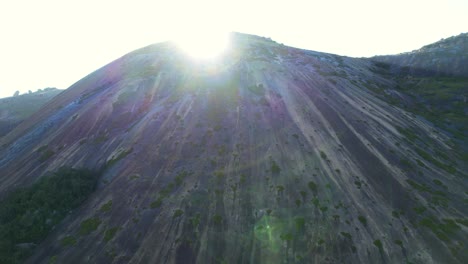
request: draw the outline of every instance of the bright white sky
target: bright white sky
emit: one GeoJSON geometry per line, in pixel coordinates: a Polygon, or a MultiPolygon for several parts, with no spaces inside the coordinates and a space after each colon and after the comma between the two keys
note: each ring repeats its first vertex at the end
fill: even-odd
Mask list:
{"type": "Polygon", "coordinates": [[[464,0],[342,0],[303,1],[247,0],[224,1],[220,0],[156,0],[150,1],[138,0],[126,1],[112,0],[108,1],[90,0],[71,1],[61,0],[6,0],[0,2],[0,97],[10,96],[18,89],[22,93],[48,87],[66,88],[94,70],[135,49],[171,38],[176,34],[192,32],[194,28],[208,27],[214,29],[247,33],[268,37],[286,45],[349,56],[367,56],[398,53],[417,49],[424,45],[468,31],[468,1],[464,0]]]}

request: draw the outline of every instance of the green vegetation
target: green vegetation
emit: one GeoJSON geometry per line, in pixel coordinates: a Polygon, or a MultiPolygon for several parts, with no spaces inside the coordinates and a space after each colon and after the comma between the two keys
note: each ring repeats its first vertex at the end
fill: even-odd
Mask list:
{"type": "Polygon", "coordinates": [[[109,200],[108,202],[101,206],[100,211],[103,212],[109,212],[111,210],[112,206],[112,200],[109,200]]]}
{"type": "Polygon", "coordinates": [[[367,226],[367,221],[365,217],[361,215],[360,216],[359,214],[358,219],[364,226],[367,226]]]}
{"type": "Polygon", "coordinates": [[[383,250],[383,246],[381,241],[379,240],[375,240],[373,243],[379,250],[381,253],[383,250]]]}
{"type": "MultiPolygon", "coordinates": [[[[31,186],[23,189],[16,190],[10,194],[0,202],[0,263],[5,264],[20,262],[32,253],[32,248],[27,248],[17,247],[18,244],[27,243],[39,244],[49,233],[70,211],[76,208],[84,202],[90,194],[94,191],[98,177],[93,173],[87,170],[82,170],[67,168],[60,168],[57,172],[43,177],[31,186]]],[[[69,245],[73,244],[72,238],[67,238],[62,243],[69,245]]]]}
{"type": "Polygon", "coordinates": [[[392,216],[395,218],[399,219],[400,217],[400,212],[394,210],[393,212],[392,210],[392,216]]]}
{"type": "Polygon", "coordinates": [[[80,223],[80,227],[79,234],[82,235],[87,235],[94,231],[98,228],[101,223],[101,221],[99,218],[95,217],[96,218],[89,218],[80,223]]]}
{"type": "Polygon", "coordinates": [[[103,240],[106,242],[110,241],[111,240],[112,240],[115,235],[120,229],[119,227],[112,227],[114,228],[110,228],[105,231],[103,240]]]}
{"type": "Polygon", "coordinates": [[[153,208],[157,208],[161,206],[164,198],[161,196],[155,201],[154,201],[150,204],[150,208],[155,209],[153,208]]]}
{"type": "Polygon", "coordinates": [[[276,174],[280,173],[281,169],[280,168],[274,160],[272,160],[271,168],[271,172],[275,174],[276,174]]]}
{"type": "MultiPolygon", "coordinates": [[[[39,161],[41,162],[44,162],[49,159],[49,158],[55,154],[56,153],[52,150],[47,148],[47,149],[39,151],[39,153],[42,155],[39,157],[39,161]]],[[[42,148],[41,146],[40,150],[42,148]]]]}
{"type": "Polygon", "coordinates": [[[463,226],[468,227],[468,219],[456,219],[455,221],[460,224],[465,225],[463,226]]]}
{"type": "Polygon", "coordinates": [[[69,236],[64,237],[61,241],[61,245],[64,246],[74,246],[76,244],[76,240],[75,237],[69,235],[69,236]]]}
{"type": "Polygon", "coordinates": [[[443,219],[443,222],[438,222],[435,218],[431,217],[427,217],[422,219],[419,223],[420,226],[423,226],[428,228],[441,240],[445,241],[449,241],[450,239],[449,237],[455,234],[460,228],[456,223],[456,221],[452,219],[443,219]]]}
{"type": "Polygon", "coordinates": [[[447,165],[441,162],[434,158],[432,158],[434,157],[423,150],[419,148],[416,148],[415,150],[421,157],[430,162],[436,166],[446,171],[447,172],[452,174],[456,172],[456,168],[451,165],[447,165]]]}
{"type": "Polygon", "coordinates": [[[418,137],[415,133],[414,133],[412,129],[407,128],[403,128],[398,126],[396,128],[400,134],[401,134],[407,138],[408,140],[412,142],[419,138],[418,137]]]}
{"type": "Polygon", "coordinates": [[[57,260],[57,256],[55,255],[50,258],[48,263],[51,264],[55,264],[57,260]]]}
{"type": "Polygon", "coordinates": [[[348,239],[352,239],[352,235],[346,232],[340,232],[341,235],[348,239]]]}
{"type": "Polygon", "coordinates": [[[305,218],[303,217],[296,217],[295,220],[295,225],[297,230],[300,231],[304,229],[305,225],[305,218]]]}
{"type": "Polygon", "coordinates": [[[221,215],[217,214],[216,214],[213,216],[213,220],[214,224],[218,225],[222,223],[223,219],[221,215]]]}
{"type": "Polygon", "coordinates": [[[427,210],[426,207],[422,206],[418,206],[420,207],[414,207],[413,209],[417,214],[421,214],[425,212],[427,210]]]}
{"type": "Polygon", "coordinates": [[[403,242],[400,240],[394,240],[394,243],[399,246],[402,247],[403,247],[403,242]]]}
{"type": "Polygon", "coordinates": [[[422,185],[417,183],[410,179],[407,179],[408,184],[409,184],[415,189],[421,192],[427,192],[431,193],[432,192],[431,188],[429,188],[426,184],[422,184],[422,185]]]}
{"type": "Polygon", "coordinates": [[[410,179],[407,179],[407,181],[411,186],[413,188],[419,191],[420,192],[426,192],[432,195],[430,200],[433,205],[441,206],[443,207],[447,207],[449,202],[448,198],[444,197],[447,195],[444,192],[436,190],[432,190],[430,187],[425,184],[419,184],[410,179]]]}
{"type": "Polygon", "coordinates": [[[326,154],[322,151],[320,151],[320,155],[322,159],[327,160],[328,158],[326,154]]]}
{"type": "Polygon", "coordinates": [[[194,217],[190,217],[189,220],[193,228],[197,228],[201,220],[201,216],[200,213],[197,213],[194,217]]]}
{"type": "Polygon", "coordinates": [[[286,234],[281,234],[280,237],[281,240],[286,241],[292,241],[293,239],[293,235],[290,233],[284,233],[286,234]]]}
{"type": "Polygon", "coordinates": [[[278,193],[282,193],[284,190],[284,186],[280,185],[279,185],[277,186],[276,186],[278,193]]]}
{"type": "Polygon", "coordinates": [[[466,142],[467,138],[468,124],[468,117],[465,112],[464,103],[461,95],[466,94],[466,88],[468,84],[468,78],[452,77],[418,77],[412,76],[412,78],[403,78],[399,79],[398,91],[406,93],[415,99],[416,103],[409,106],[396,102],[400,106],[413,113],[422,116],[441,128],[451,133],[457,138],[466,142]]]}
{"type": "Polygon", "coordinates": [[[116,163],[118,161],[124,158],[133,151],[133,148],[131,148],[129,149],[120,151],[117,155],[118,156],[112,156],[110,160],[108,161],[106,165],[109,167],[116,163]]]}
{"type": "Polygon", "coordinates": [[[253,93],[260,96],[263,95],[264,95],[265,91],[264,86],[263,88],[263,84],[258,84],[256,85],[252,85],[248,87],[248,91],[249,90],[253,93]]]}
{"type": "Polygon", "coordinates": [[[317,193],[317,184],[315,182],[311,181],[309,181],[308,186],[311,191],[315,193],[316,191],[317,193]]]}
{"type": "Polygon", "coordinates": [[[401,164],[405,167],[409,169],[412,169],[414,167],[412,162],[405,158],[401,158],[403,159],[400,159],[401,164]]]}
{"type": "Polygon", "coordinates": [[[359,190],[362,186],[362,185],[361,181],[355,180],[354,183],[359,190]]]}
{"type": "Polygon", "coordinates": [[[184,211],[180,209],[178,209],[174,212],[173,217],[174,218],[176,218],[181,216],[182,214],[183,216],[184,211]]]}
{"type": "Polygon", "coordinates": [[[174,183],[175,183],[175,186],[181,186],[184,180],[188,175],[188,173],[189,172],[183,171],[181,172],[177,175],[176,175],[174,183]]]}
{"type": "Polygon", "coordinates": [[[169,196],[169,194],[182,185],[184,180],[190,173],[186,172],[187,171],[182,171],[174,177],[174,181],[165,186],[159,193],[159,194],[158,198],[154,201],[150,203],[150,208],[155,209],[153,208],[158,208],[161,206],[164,199],[169,196]]]}

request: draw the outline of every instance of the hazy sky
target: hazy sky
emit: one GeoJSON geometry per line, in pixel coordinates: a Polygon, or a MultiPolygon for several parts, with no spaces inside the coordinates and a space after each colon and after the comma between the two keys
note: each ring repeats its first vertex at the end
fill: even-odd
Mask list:
{"type": "Polygon", "coordinates": [[[381,54],[393,54],[412,50],[447,37],[468,31],[468,0],[447,0],[443,1],[421,0],[351,0],[297,1],[253,0],[217,1],[201,0],[182,1],[178,0],[150,1],[135,0],[129,1],[114,0],[110,1],[88,0],[73,1],[59,0],[6,0],[0,2],[0,97],[11,96],[17,89],[22,92],[48,87],[66,88],[89,73],[132,50],[154,43],[164,41],[177,34],[206,27],[229,31],[235,31],[270,37],[277,42],[296,47],[350,56],[369,56],[381,54]]]}

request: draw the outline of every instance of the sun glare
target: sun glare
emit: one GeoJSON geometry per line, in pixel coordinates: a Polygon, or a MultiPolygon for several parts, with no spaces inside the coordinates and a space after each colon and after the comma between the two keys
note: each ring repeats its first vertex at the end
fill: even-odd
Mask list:
{"type": "Polygon", "coordinates": [[[229,47],[229,34],[226,32],[221,32],[199,31],[197,32],[186,32],[175,37],[173,40],[176,44],[183,52],[192,57],[199,60],[210,60],[215,59],[222,55],[229,47]]]}

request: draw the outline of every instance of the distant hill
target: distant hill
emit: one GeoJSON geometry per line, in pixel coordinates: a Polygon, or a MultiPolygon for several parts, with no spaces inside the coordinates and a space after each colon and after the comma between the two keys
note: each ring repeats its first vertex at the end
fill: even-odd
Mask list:
{"type": "Polygon", "coordinates": [[[409,74],[419,76],[449,76],[468,77],[468,33],[463,33],[456,36],[447,38],[413,51],[396,55],[378,56],[371,58],[374,61],[385,63],[391,68],[393,74],[409,74]]]}
{"type": "Polygon", "coordinates": [[[20,122],[27,118],[36,111],[40,108],[51,99],[63,91],[56,88],[46,88],[44,89],[39,89],[38,91],[30,93],[0,99],[0,137],[4,136],[10,131],[14,129],[20,122]]]}

